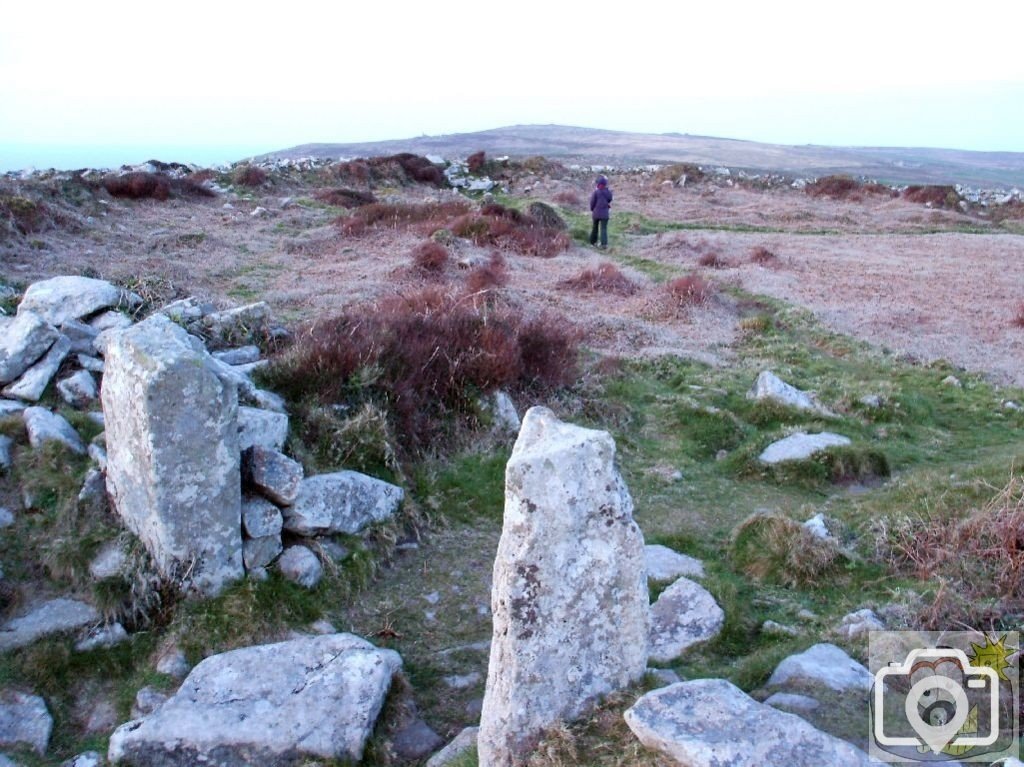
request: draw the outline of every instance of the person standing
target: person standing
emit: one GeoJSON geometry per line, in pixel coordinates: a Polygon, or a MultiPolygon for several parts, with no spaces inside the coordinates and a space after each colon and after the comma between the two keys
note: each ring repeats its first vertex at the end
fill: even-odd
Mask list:
{"type": "Polygon", "coordinates": [[[590,245],[596,245],[600,233],[600,248],[606,248],[608,243],[607,229],[613,195],[608,185],[608,180],[603,174],[596,179],[595,188],[590,199],[590,208],[592,212],[593,225],[590,237],[590,245]]]}

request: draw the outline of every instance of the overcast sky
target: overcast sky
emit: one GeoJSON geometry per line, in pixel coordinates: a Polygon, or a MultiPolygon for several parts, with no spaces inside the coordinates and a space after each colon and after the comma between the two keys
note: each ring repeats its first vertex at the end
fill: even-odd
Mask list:
{"type": "Polygon", "coordinates": [[[6,4],[0,29],[0,167],[111,165],[150,159],[215,162],[310,142],[345,142],[465,132],[516,124],[551,123],[647,132],[677,132],[793,144],[928,146],[1024,152],[1024,2],[999,0],[978,3],[894,0],[671,3],[644,0],[572,2],[557,0],[323,3],[300,0],[272,4],[184,0],[173,2],[53,2],[34,0],[6,4]]]}

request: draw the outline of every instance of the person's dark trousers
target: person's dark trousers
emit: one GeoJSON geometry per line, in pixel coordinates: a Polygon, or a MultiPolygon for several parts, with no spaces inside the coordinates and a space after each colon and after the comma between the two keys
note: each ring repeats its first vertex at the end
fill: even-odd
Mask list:
{"type": "Polygon", "coordinates": [[[607,229],[608,223],[608,219],[594,219],[590,239],[590,244],[595,245],[598,241],[599,231],[600,233],[600,241],[601,247],[607,247],[608,241],[607,229]]]}

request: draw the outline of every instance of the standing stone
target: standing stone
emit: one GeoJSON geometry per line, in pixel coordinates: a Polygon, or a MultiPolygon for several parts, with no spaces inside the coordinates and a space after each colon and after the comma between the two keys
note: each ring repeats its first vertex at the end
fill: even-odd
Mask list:
{"type": "Polygon", "coordinates": [[[545,407],[528,410],[506,470],[503,530],[494,567],[492,598],[494,628],[478,743],[480,767],[510,767],[523,761],[546,726],[580,715],[601,696],[628,685],[644,675],[647,660],[648,604],[642,536],[632,516],[632,499],[615,465],[615,443],[609,434],[562,423],[545,407]]]}
{"type": "Polygon", "coordinates": [[[142,299],[129,291],[102,280],[76,276],[60,276],[32,284],[26,291],[18,309],[19,315],[27,311],[35,312],[52,324],[58,326],[70,319],[80,319],[103,309],[119,305],[132,306],[138,305],[142,299]]]}
{"type": "Polygon", "coordinates": [[[0,332],[0,385],[16,379],[45,353],[60,335],[56,328],[35,313],[28,312],[19,314],[0,332]]]}
{"type": "Polygon", "coordinates": [[[238,445],[236,391],[219,377],[209,357],[184,330],[161,314],[113,336],[106,350],[106,370],[102,392],[108,454],[107,485],[111,500],[128,527],[143,541],[162,573],[173,577],[191,569],[193,586],[204,594],[217,594],[225,584],[243,576],[241,528],[241,481],[238,445]]]}
{"type": "Polygon", "coordinates": [[[159,765],[166,767],[192,767],[196,765],[297,765],[316,759],[359,760],[382,707],[393,676],[401,667],[401,658],[393,650],[379,649],[352,634],[336,634],[239,649],[206,658],[192,670],[176,693],[147,718],[126,722],[110,738],[108,757],[112,764],[159,765]]]}

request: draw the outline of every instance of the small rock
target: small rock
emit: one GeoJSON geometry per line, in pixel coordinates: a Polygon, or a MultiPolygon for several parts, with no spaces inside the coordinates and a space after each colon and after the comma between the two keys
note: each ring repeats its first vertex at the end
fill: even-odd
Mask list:
{"type": "Polygon", "coordinates": [[[96,468],[90,468],[87,472],[77,499],[80,508],[85,509],[100,510],[107,504],[106,485],[104,472],[96,468]]]}
{"type": "Polygon", "coordinates": [[[828,416],[835,416],[832,412],[815,402],[811,395],[792,386],[781,380],[770,371],[762,371],[758,376],[752,388],[747,394],[747,398],[758,400],[768,399],[787,406],[828,416]]]}
{"type": "Polygon", "coordinates": [[[329,538],[322,538],[320,541],[320,547],[323,554],[331,561],[337,563],[341,563],[349,557],[350,551],[344,546],[329,538]]]}
{"type": "Polygon", "coordinates": [[[680,578],[663,592],[650,609],[650,621],[649,660],[666,663],[675,660],[690,646],[714,638],[720,631],[724,622],[724,613],[708,591],[689,579],[680,578]]]}
{"type": "Polygon", "coordinates": [[[828,522],[824,514],[819,512],[803,523],[803,527],[816,538],[823,540],[835,540],[835,538],[830,530],[828,522]]]}
{"type": "Polygon", "coordinates": [[[12,690],[1,690],[0,695],[0,748],[28,746],[41,755],[46,752],[53,726],[53,719],[47,709],[45,702],[41,697],[12,690]]]}
{"type": "Polygon", "coordinates": [[[818,452],[834,446],[845,446],[851,444],[851,440],[844,436],[827,432],[812,434],[797,432],[768,446],[758,457],[761,462],[771,465],[785,461],[800,460],[806,460],[818,452]]]}
{"type": "Polygon", "coordinates": [[[243,480],[271,500],[282,505],[291,505],[296,501],[301,483],[304,477],[304,471],[302,465],[280,452],[260,445],[255,445],[243,453],[241,467],[243,480]]]}
{"type": "Polygon", "coordinates": [[[878,395],[866,395],[858,399],[860,404],[872,409],[879,409],[883,407],[884,401],[882,397],[878,395]]]}
{"type": "Polygon", "coordinates": [[[719,462],[725,460],[728,456],[728,451],[724,449],[721,449],[716,452],[715,459],[719,462]]]}
{"type": "Polygon", "coordinates": [[[411,761],[420,759],[441,747],[443,743],[442,738],[419,717],[395,733],[390,739],[392,748],[398,758],[404,761],[411,761]]]}
{"type": "Polygon", "coordinates": [[[279,451],[287,438],[288,432],[289,420],[286,414],[244,406],[239,406],[238,411],[238,447],[241,452],[256,445],[272,450],[279,451]]]}
{"type": "Polygon", "coordinates": [[[150,686],[145,686],[138,691],[131,712],[131,719],[139,719],[148,716],[154,712],[168,700],[168,695],[150,686]]]}
{"type": "Polygon", "coordinates": [[[30,608],[25,614],[7,621],[0,629],[0,651],[11,650],[31,644],[41,638],[49,635],[74,631],[93,624],[99,620],[99,613],[91,606],[82,602],[65,598],[56,598],[42,603],[30,608]]]}
{"type": "Polygon", "coordinates": [[[345,471],[308,477],[302,480],[294,504],[282,510],[285,518],[284,528],[300,535],[312,535],[326,533],[356,534],[372,523],[384,521],[395,514],[404,497],[403,488],[357,472],[345,471]]]}
{"type": "Polygon", "coordinates": [[[336,627],[324,618],[313,623],[310,628],[315,635],[325,635],[338,633],[336,627]]]}
{"type": "Polygon", "coordinates": [[[300,545],[294,545],[287,548],[281,556],[278,562],[278,566],[283,576],[287,579],[309,589],[315,588],[323,576],[323,568],[318,558],[310,549],[300,545]]]}
{"type": "Polygon", "coordinates": [[[101,314],[90,321],[89,325],[98,333],[109,330],[122,330],[132,326],[134,324],[131,318],[122,312],[116,311],[109,311],[101,314]]]}
{"type": "Polygon", "coordinates": [[[424,596],[425,600],[432,605],[436,605],[440,600],[440,596],[439,592],[435,591],[424,596]]]}
{"type": "Polygon", "coordinates": [[[279,508],[266,499],[256,496],[243,497],[241,513],[243,529],[249,537],[254,539],[272,536],[280,537],[283,523],[283,517],[279,508]]]}
{"type": "Polygon", "coordinates": [[[109,625],[95,628],[90,631],[87,636],[75,644],[75,650],[79,652],[87,652],[101,648],[109,648],[127,640],[129,635],[120,623],[115,622],[109,625]]]}
{"type": "Polygon", "coordinates": [[[107,463],[107,454],[105,449],[94,442],[89,444],[87,451],[89,456],[96,465],[101,471],[106,471],[107,463]]]}
{"type": "Polygon", "coordinates": [[[140,305],[143,301],[139,296],[102,280],[76,276],[59,276],[32,284],[26,291],[18,310],[19,316],[24,312],[34,312],[57,327],[69,319],[79,319],[93,314],[100,310],[121,305],[132,307],[140,305]]]}
{"type": "Polygon", "coordinates": [[[771,636],[790,637],[799,635],[799,631],[796,628],[782,624],[772,620],[765,620],[761,627],[761,632],[767,635],[771,636]]]}
{"type": "Polygon", "coordinates": [[[49,350],[60,335],[59,331],[41,317],[31,312],[24,312],[17,315],[10,323],[6,324],[0,337],[0,384],[5,384],[16,380],[49,350]]]}
{"type": "Polygon", "coordinates": [[[102,767],[104,760],[101,754],[94,751],[90,751],[76,756],[62,763],[61,767],[102,767]]]}
{"type": "Polygon", "coordinates": [[[280,535],[278,534],[244,540],[242,548],[243,564],[249,572],[267,567],[273,560],[281,554],[283,547],[280,535]]]}
{"type": "Polygon", "coordinates": [[[93,343],[99,331],[87,324],[76,320],[69,320],[61,325],[60,329],[61,333],[67,337],[71,343],[71,351],[75,353],[90,355],[94,353],[94,348],[93,343]]]}
{"type": "Polygon", "coordinates": [[[94,704],[85,721],[84,726],[86,732],[92,734],[108,734],[121,722],[114,702],[108,699],[101,699],[94,704]]]}
{"type": "Polygon", "coordinates": [[[452,675],[441,678],[449,688],[462,690],[469,688],[477,684],[483,680],[483,675],[479,672],[473,672],[463,675],[452,675]]]}
{"type": "Polygon", "coordinates": [[[644,546],[644,552],[648,581],[673,581],[684,576],[694,578],[703,578],[705,574],[702,562],[692,557],[678,553],[662,545],[653,544],[644,546]]]}
{"type": "Polygon", "coordinates": [[[168,304],[158,311],[167,316],[174,322],[181,324],[201,319],[207,312],[207,308],[196,297],[190,297],[178,300],[168,304]]]}
{"type": "Polygon", "coordinates": [[[790,693],[776,692],[764,701],[765,704],[776,708],[798,714],[805,714],[813,712],[820,707],[820,703],[815,699],[805,695],[790,693]]]}
{"type": "Polygon", "coordinates": [[[25,409],[23,416],[27,431],[30,444],[34,449],[40,449],[46,442],[53,441],[61,442],[75,453],[82,454],[86,453],[86,448],[79,435],[67,420],[43,407],[34,406],[25,409]]]}
{"type": "Polygon", "coordinates": [[[670,669],[648,668],[647,675],[654,678],[658,682],[658,686],[663,687],[678,683],[682,680],[676,672],[670,669]]]}
{"type": "Polygon", "coordinates": [[[58,382],[57,387],[58,392],[63,400],[72,407],[80,409],[86,407],[98,398],[98,389],[92,375],[87,370],[81,370],[58,382]]]}
{"type": "Polygon", "coordinates": [[[212,352],[212,355],[217,359],[229,365],[236,366],[245,365],[258,362],[260,360],[261,354],[259,347],[254,345],[248,345],[246,346],[212,352]]]}
{"type": "Polygon", "coordinates": [[[476,740],[479,727],[469,727],[464,729],[446,746],[431,757],[426,763],[425,767],[446,767],[458,759],[476,746],[476,740]]]}
{"type": "Polygon", "coordinates": [[[807,622],[812,622],[817,620],[818,618],[817,614],[812,611],[805,608],[798,611],[797,616],[800,620],[807,622]]]}
{"type": "Polygon", "coordinates": [[[1022,410],[1022,407],[1014,401],[1008,401],[1003,402],[1003,408],[1007,410],[1014,411],[1018,411],[1022,410]]]}
{"type": "Polygon", "coordinates": [[[175,647],[171,647],[161,655],[157,661],[155,669],[159,673],[164,674],[176,679],[182,679],[186,677],[191,668],[183,651],[175,647]]]}
{"type": "Polygon", "coordinates": [[[59,336],[41,360],[24,372],[18,380],[4,388],[2,393],[6,396],[34,402],[38,401],[70,350],[70,343],[65,336],[59,336]]]}
{"type": "Polygon", "coordinates": [[[263,217],[268,215],[269,211],[265,208],[261,206],[257,206],[250,214],[251,217],[256,218],[263,217]]]}
{"type": "Polygon", "coordinates": [[[801,653],[790,656],[782,661],[777,667],[767,683],[769,687],[782,687],[797,683],[821,685],[838,692],[870,690],[874,679],[865,667],[851,658],[840,648],[832,644],[820,643],[801,653]]]}
{"type": "Polygon", "coordinates": [[[23,402],[16,400],[0,399],[0,417],[3,417],[23,412],[26,409],[27,405],[23,402]]]}
{"type": "Polygon", "coordinates": [[[7,507],[0,507],[0,529],[9,527],[14,524],[15,520],[13,513],[7,507]]]}
{"type": "Polygon", "coordinates": [[[12,465],[12,455],[13,439],[5,435],[0,435],[0,469],[10,469],[12,465]]]}
{"type": "Polygon", "coordinates": [[[102,374],[105,368],[105,364],[101,358],[85,354],[78,354],[76,358],[79,366],[88,371],[102,374]]]}
{"type": "Polygon", "coordinates": [[[885,631],[885,625],[871,608],[862,608],[843,617],[837,631],[840,636],[850,640],[865,636],[872,631],[885,631]]]}
{"type": "Polygon", "coordinates": [[[951,374],[942,380],[941,384],[957,388],[962,388],[962,384],[960,380],[956,377],[951,374]]]}
{"type": "Polygon", "coordinates": [[[493,418],[493,426],[494,430],[504,434],[517,435],[521,427],[521,420],[510,396],[505,391],[495,391],[490,407],[493,418]]]}

